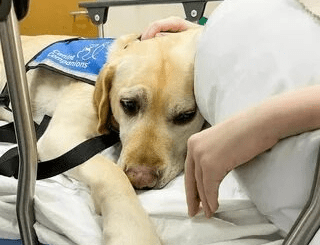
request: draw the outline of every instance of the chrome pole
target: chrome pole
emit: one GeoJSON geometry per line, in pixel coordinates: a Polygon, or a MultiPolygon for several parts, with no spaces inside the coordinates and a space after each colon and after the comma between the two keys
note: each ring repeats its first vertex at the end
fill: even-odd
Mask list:
{"type": "Polygon", "coordinates": [[[33,228],[35,221],[33,202],[37,169],[37,153],[35,132],[32,117],[25,70],[24,61],[22,53],[21,43],[16,15],[12,4],[11,10],[6,20],[0,22],[0,36],[9,90],[9,95],[11,100],[20,160],[20,164],[18,185],[17,198],[17,205],[16,209],[21,238],[24,245],[29,245],[38,244],[36,234],[33,228]]]}
{"type": "Polygon", "coordinates": [[[98,28],[98,34],[99,38],[104,38],[104,25],[103,24],[99,24],[97,28],[98,28]]]}
{"type": "Polygon", "coordinates": [[[282,244],[287,245],[305,245],[309,244],[316,233],[320,227],[320,149],[319,147],[317,162],[313,184],[309,199],[306,204],[304,208],[301,212],[297,220],[293,226],[282,244]]]}

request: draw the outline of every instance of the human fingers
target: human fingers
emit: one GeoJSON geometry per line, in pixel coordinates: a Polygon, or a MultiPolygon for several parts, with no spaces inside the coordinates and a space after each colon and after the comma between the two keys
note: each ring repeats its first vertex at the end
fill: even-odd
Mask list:
{"type": "Polygon", "coordinates": [[[203,178],[203,176],[207,176],[206,175],[203,171],[200,164],[195,164],[195,170],[196,182],[197,188],[201,202],[203,209],[207,218],[210,218],[212,215],[213,214],[209,205],[207,197],[204,183],[203,178]]]}
{"type": "Polygon", "coordinates": [[[218,199],[219,187],[221,182],[220,178],[216,179],[214,178],[215,176],[213,172],[209,171],[203,171],[203,177],[202,175],[203,185],[203,191],[206,198],[207,203],[209,207],[211,214],[215,213],[218,208],[219,204],[218,203],[218,199]]]}
{"type": "Polygon", "coordinates": [[[200,200],[199,198],[195,176],[195,166],[190,152],[188,150],[187,154],[185,166],[185,181],[186,197],[188,208],[188,213],[190,217],[192,217],[196,215],[199,211],[200,200]]]}
{"type": "Polygon", "coordinates": [[[161,37],[166,36],[171,34],[173,33],[165,32],[161,32],[159,33],[158,33],[154,36],[157,37],[161,37]]]}
{"type": "Polygon", "coordinates": [[[144,40],[149,39],[155,37],[157,33],[166,32],[178,32],[186,30],[188,27],[188,25],[185,20],[182,19],[177,17],[171,17],[169,18],[153,22],[149,26],[142,34],[141,36],[141,40],[144,40]]]}

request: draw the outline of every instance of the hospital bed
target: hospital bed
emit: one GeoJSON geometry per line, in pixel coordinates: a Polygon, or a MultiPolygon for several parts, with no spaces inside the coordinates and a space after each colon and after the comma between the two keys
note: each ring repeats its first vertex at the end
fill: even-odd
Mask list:
{"type": "MultiPolygon", "coordinates": [[[[0,2],[0,34],[3,53],[5,60],[5,65],[7,76],[18,141],[20,160],[20,168],[17,193],[17,203],[16,207],[20,234],[23,244],[39,244],[37,236],[34,228],[35,220],[34,209],[34,195],[36,180],[37,160],[36,143],[26,83],[26,79],[22,57],[19,33],[17,27],[17,19],[20,20],[24,17],[28,9],[28,1],[16,0],[12,2],[4,0],[0,2]]],[[[319,201],[320,195],[320,167],[320,150],[319,152],[312,190],[309,200],[294,225],[282,244],[308,244],[312,239],[320,226],[320,205],[319,201]]],[[[186,12],[187,19],[194,21],[198,21],[202,16],[207,1],[187,0],[157,0],[153,1],[137,0],[134,1],[128,0],[102,1],[80,3],[80,6],[87,8],[90,17],[93,23],[99,26],[99,35],[103,36],[103,25],[107,20],[108,8],[114,6],[145,4],[182,3],[186,12]]],[[[183,208],[173,205],[164,210],[158,211],[159,206],[155,207],[151,205],[150,199],[154,201],[156,193],[151,193],[141,192],[139,193],[142,202],[155,221],[162,229],[162,233],[169,237],[171,232],[165,231],[166,226],[170,227],[170,222],[180,226],[183,222],[197,232],[193,233],[187,229],[182,231],[178,240],[183,244],[184,236],[188,236],[188,232],[195,237],[202,230],[211,226],[207,220],[201,218],[193,223],[186,217],[177,215],[182,212],[184,207],[181,201],[183,198],[176,200],[183,208]],[[169,216],[169,222],[164,220],[160,215],[169,216]],[[175,222],[171,217],[176,217],[175,222]],[[197,227],[200,224],[206,225],[197,227]],[[172,211],[176,208],[176,212],[172,211]]],[[[172,197],[181,195],[181,190],[183,183],[183,177],[179,176],[176,180],[166,188],[162,194],[168,197],[166,201],[172,201],[172,197]],[[178,194],[176,190],[180,190],[178,194]]],[[[231,222],[233,215],[242,217],[232,205],[231,209],[226,208],[217,213],[217,217],[224,221],[224,217],[228,217],[225,221],[231,222]],[[226,214],[230,210],[230,216],[226,214]]],[[[68,187],[72,189],[76,187],[85,188],[79,183],[64,179],[60,175],[55,182],[68,187]]],[[[249,200],[244,199],[239,202],[233,200],[230,202],[236,202],[239,207],[242,206],[241,213],[255,208],[249,200]]],[[[263,218],[260,214],[256,214],[254,223],[259,223],[263,218]]],[[[262,223],[268,226],[273,233],[277,231],[275,227],[270,228],[268,222],[263,221],[262,223]]],[[[39,188],[49,188],[46,182],[41,182],[39,188]]],[[[230,227],[230,233],[236,233],[232,224],[230,227]]],[[[245,223],[243,227],[250,228],[254,228],[245,223]]],[[[211,244],[208,239],[204,244],[211,244]]],[[[225,207],[231,204],[227,201],[225,207]]],[[[48,235],[48,231],[43,233],[48,235]]],[[[246,241],[244,237],[241,241],[246,241]]],[[[237,244],[246,244],[244,243],[234,243],[237,244]]],[[[168,241],[174,241],[168,238],[168,241]]],[[[264,236],[268,237],[269,233],[264,236]]],[[[236,235],[233,239],[237,239],[236,235]]],[[[251,244],[248,240],[247,244],[251,244]]]]}

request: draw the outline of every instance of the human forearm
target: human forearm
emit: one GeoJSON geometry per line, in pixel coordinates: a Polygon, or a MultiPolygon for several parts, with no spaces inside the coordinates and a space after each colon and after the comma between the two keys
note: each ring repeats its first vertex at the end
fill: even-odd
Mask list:
{"type": "Polygon", "coordinates": [[[280,140],[287,137],[320,128],[320,85],[317,85],[304,88],[299,90],[286,93],[272,98],[262,103],[257,108],[261,112],[257,112],[268,127],[269,133],[280,140]]]}
{"type": "Polygon", "coordinates": [[[188,140],[188,153],[186,161],[186,188],[189,213],[192,216],[198,212],[200,200],[208,218],[215,212],[218,207],[217,199],[220,182],[229,171],[247,162],[273,146],[281,139],[304,132],[320,128],[320,95],[320,86],[311,87],[279,95],[266,100],[255,106],[241,112],[210,128],[194,135],[188,140]]]}
{"type": "MultiPolygon", "coordinates": [[[[237,165],[247,162],[259,154],[270,148],[280,140],[287,137],[320,128],[320,85],[312,86],[278,95],[268,99],[255,106],[236,115],[215,126],[227,128],[223,131],[227,132],[226,137],[230,136],[230,143],[233,142],[236,150],[233,155],[235,159],[234,164],[237,165]]],[[[231,169],[237,166],[230,166],[231,169]]]]}

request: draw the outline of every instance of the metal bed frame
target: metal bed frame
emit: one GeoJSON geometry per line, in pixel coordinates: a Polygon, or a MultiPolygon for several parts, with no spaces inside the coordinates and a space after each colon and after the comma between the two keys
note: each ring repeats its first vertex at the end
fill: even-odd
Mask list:
{"type": "Polygon", "coordinates": [[[104,37],[103,25],[106,23],[108,14],[109,7],[120,6],[145,5],[156,4],[175,4],[180,3],[183,5],[187,21],[188,20],[194,22],[199,21],[203,16],[204,12],[207,2],[214,1],[222,1],[220,0],[99,0],[96,2],[80,2],[79,6],[87,9],[88,14],[93,24],[98,26],[99,37],[104,37]]]}
{"type": "Polygon", "coordinates": [[[33,227],[35,221],[33,203],[37,170],[37,153],[35,131],[33,123],[25,69],[17,18],[20,20],[26,15],[29,4],[29,0],[2,0],[0,3],[0,37],[5,67],[8,83],[9,95],[11,99],[12,107],[17,138],[20,161],[19,177],[18,182],[17,204],[16,209],[20,233],[24,244],[38,244],[37,237],[33,227]]]}
{"type": "MultiPolygon", "coordinates": [[[[23,57],[18,26],[18,20],[23,19],[28,10],[29,0],[0,0],[0,37],[6,73],[8,82],[9,94],[11,99],[18,145],[20,160],[17,197],[17,205],[16,209],[21,237],[24,245],[32,245],[39,244],[36,234],[33,227],[35,220],[33,205],[37,168],[37,154],[35,132],[32,117],[23,57]]],[[[109,7],[114,6],[140,5],[147,4],[159,4],[182,3],[185,10],[187,19],[193,21],[197,21],[202,17],[207,2],[216,0],[101,0],[96,2],[87,2],[79,3],[79,6],[87,9],[89,17],[95,25],[99,26],[99,36],[104,37],[103,26],[106,22],[109,7]]],[[[320,193],[320,148],[317,163],[312,190],[308,201],[293,227],[285,239],[283,244],[288,245],[302,245],[310,242],[320,226],[320,193]]]]}

